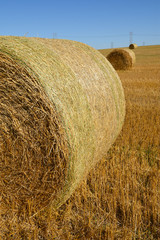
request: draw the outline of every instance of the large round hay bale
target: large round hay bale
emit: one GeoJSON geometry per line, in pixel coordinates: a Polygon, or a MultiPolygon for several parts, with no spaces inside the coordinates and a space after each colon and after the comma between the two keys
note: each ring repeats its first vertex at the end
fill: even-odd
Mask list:
{"type": "Polygon", "coordinates": [[[137,44],[133,44],[133,43],[129,45],[129,49],[134,49],[138,47],[137,44]]]}
{"type": "Polygon", "coordinates": [[[114,49],[114,50],[110,52],[107,56],[108,61],[109,61],[116,70],[127,70],[132,68],[134,63],[135,63],[135,54],[132,50],[128,49],[114,49]]]}
{"type": "Polygon", "coordinates": [[[57,208],[69,198],[72,193],[88,172],[105,154],[115,140],[122,127],[125,113],[125,105],[124,94],[121,82],[117,74],[105,57],[96,50],[84,44],[78,42],[66,40],[55,40],[33,38],[17,37],[0,37],[0,145],[1,149],[0,154],[0,190],[4,199],[9,199],[19,206],[28,202],[33,205],[31,212],[43,207],[52,202],[52,208],[57,208]]]}

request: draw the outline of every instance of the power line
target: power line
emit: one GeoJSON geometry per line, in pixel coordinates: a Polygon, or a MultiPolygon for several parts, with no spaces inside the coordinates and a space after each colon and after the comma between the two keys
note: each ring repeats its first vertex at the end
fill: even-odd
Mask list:
{"type": "Polygon", "coordinates": [[[160,34],[134,34],[134,36],[151,36],[160,37],[160,34]]]}
{"type": "MultiPolygon", "coordinates": [[[[72,38],[112,38],[127,37],[128,35],[129,34],[116,34],[114,35],[59,35],[59,37],[72,38]]],[[[160,37],[160,34],[139,34],[131,32],[130,31],[129,36],[130,41],[132,44],[133,40],[133,36],[149,36],[156,37],[160,37]]]]}
{"type": "Polygon", "coordinates": [[[121,37],[128,36],[128,34],[120,34],[118,35],[59,35],[59,37],[63,37],[70,38],[68,37],[73,38],[106,38],[121,37]]]}

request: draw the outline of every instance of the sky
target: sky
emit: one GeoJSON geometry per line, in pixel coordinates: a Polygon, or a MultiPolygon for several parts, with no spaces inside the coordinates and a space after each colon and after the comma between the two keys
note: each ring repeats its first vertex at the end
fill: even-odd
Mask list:
{"type": "Polygon", "coordinates": [[[160,45],[160,0],[91,0],[4,0],[6,1],[0,0],[0,36],[4,35],[50,38],[69,39],[85,43],[97,49],[101,49],[123,47],[127,47],[131,43],[135,43],[139,46],[148,45],[160,45]]]}

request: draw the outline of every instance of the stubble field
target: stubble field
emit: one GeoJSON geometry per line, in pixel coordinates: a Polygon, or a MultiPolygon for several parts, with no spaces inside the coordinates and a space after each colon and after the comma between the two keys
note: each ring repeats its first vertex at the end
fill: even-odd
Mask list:
{"type": "MultiPolygon", "coordinates": [[[[123,128],[118,138],[106,156],[90,173],[88,177],[75,192],[69,200],[56,213],[52,214],[49,210],[43,213],[39,213],[35,216],[30,216],[31,207],[28,202],[28,208],[21,218],[13,213],[9,216],[0,220],[0,239],[37,239],[50,240],[54,239],[67,240],[77,239],[110,240],[115,240],[122,239],[126,240],[137,239],[160,239],[160,46],[148,46],[135,48],[136,59],[136,63],[132,69],[127,71],[117,71],[122,82],[124,89],[126,101],[126,115],[123,128]]],[[[110,50],[99,50],[106,57],[110,50]]]]}

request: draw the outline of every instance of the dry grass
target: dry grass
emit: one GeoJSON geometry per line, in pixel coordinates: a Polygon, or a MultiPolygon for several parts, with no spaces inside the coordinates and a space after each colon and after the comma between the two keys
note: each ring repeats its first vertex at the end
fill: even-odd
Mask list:
{"type": "Polygon", "coordinates": [[[0,234],[14,234],[18,237],[19,226],[23,225],[26,217],[35,219],[39,213],[44,214],[48,212],[53,216],[55,211],[69,198],[79,184],[86,176],[89,171],[107,152],[115,140],[121,129],[124,121],[125,109],[125,104],[124,93],[121,82],[116,72],[101,54],[96,50],[84,44],[72,41],[64,40],[51,40],[35,38],[15,37],[0,37],[0,107],[1,111],[0,116],[0,172],[1,214],[0,225],[5,226],[0,229],[0,234]],[[13,229],[14,233],[10,230],[13,229]]]}
{"type": "Polygon", "coordinates": [[[114,50],[110,52],[107,56],[108,61],[111,63],[115,70],[127,70],[132,68],[134,63],[135,63],[136,57],[135,59],[135,54],[132,50],[128,49],[114,49],[114,50]]]}
{"type": "Polygon", "coordinates": [[[64,131],[55,107],[46,96],[44,91],[33,77],[29,74],[27,70],[18,64],[7,55],[0,53],[0,95],[1,99],[0,108],[0,147],[1,145],[0,154],[0,175],[1,179],[0,184],[0,189],[3,199],[10,201],[14,201],[15,206],[25,205],[29,200],[34,202],[35,209],[42,207],[49,203],[51,196],[56,196],[57,192],[61,190],[66,176],[67,163],[68,155],[67,146],[64,135],[64,131]]]}
{"type": "MultiPolygon", "coordinates": [[[[137,62],[132,70],[118,72],[122,82],[125,92],[127,109],[124,127],[120,135],[114,145],[109,151],[107,157],[102,159],[100,163],[91,171],[87,178],[75,192],[69,200],[53,215],[50,211],[41,213],[34,217],[29,217],[32,210],[32,205],[29,200],[28,206],[25,210],[23,218],[19,219],[13,210],[11,220],[3,213],[0,225],[0,238],[8,240],[21,240],[25,239],[46,240],[75,240],[79,239],[104,240],[140,240],[156,240],[160,239],[160,143],[160,94],[160,46],[148,46],[135,49],[137,62]]],[[[7,214],[11,205],[10,205],[6,209],[7,214]]],[[[111,50],[103,50],[103,52],[107,52],[111,50]]],[[[12,203],[14,210],[14,203],[12,203]]]]}

